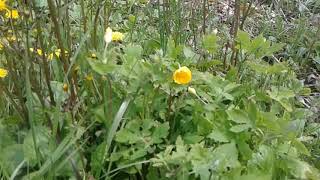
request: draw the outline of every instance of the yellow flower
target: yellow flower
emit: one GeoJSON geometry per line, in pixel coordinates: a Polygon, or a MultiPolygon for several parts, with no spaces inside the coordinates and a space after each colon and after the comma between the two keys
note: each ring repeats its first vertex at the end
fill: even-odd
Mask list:
{"type": "Polygon", "coordinates": [[[66,92],[68,91],[68,84],[64,83],[63,86],[63,91],[66,92]]]}
{"type": "Polygon", "coordinates": [[[108,27],[106,30],[104,37],[104,39],[106,43],[107,44],[111,42],[112,41],[116,42],[123,41],[124,37],[124,34],[120,32],[113,32],[111,28],[108,27]]]}
{"type": "Polygon", "coordinates": [[[53,53],[50,53],[48,56],[48,60],[52,60],[53,58],[53,53]]]}
{"type": "Polygon", "coordinates": [[[93,75],[91,73],[89,74],[85,77],[87,81],[92,81],[93,79],[93,75]]]}
{"type": "Polygon", "coordinates": [[[29,48],[29,51],[32,52],[34,51],[34,48],[29,48]]]}
{"type": "Polygon", "coordinates": [[[41,49],[37,49],[37,51],[38,55],[42,56],[43,53],[41,49]]]}
{"type": "Polygon", "coordinates": [[[91,58],[97,58],[97,55],[94,53],[92,53],[91,56],[91,58]]]}
{"type": "Polygon", "coordinates": [[[6,69],[0,68],[0,78],[5,78],[7,76],[8,72],[6,69]]]}
{"type": "Polygon", "coordinates": [[[0,42],[0,49],[1,51],[4,47],[0,42]]]}
{"type": "Polygon", "coordinates": [[[10,10],[6,12],[5,16],[6,18],[17,19],[19,18],[19,15],[18,10],[10,10]]]}
{"type": "Polygon", "coordinates": [[[61,49],[56,49],[55,51],[55,55],[59,58],[61,53],[61,49]]]}
{"type": "Polygon", "coordinates": [[[119,41],[123,41],[124,37],[124,34],[120,32],[113,32],[112,35],[112,41],[119,42],[119,41]]]}
{"type": "MultiPolygon", "coordinates": [[[[56,49],[54,53],[58,58],[61,56],[61,49],[56,49]]],[[[69,52],[66,50],[65,51],[65,55],[68,55],[69,52]]]]}
{"type": "Polygon", "coordinates": [[[180,68],[174,72],[173,77],[174,82],[178,84],[187,84],[191,81],[192,77],[192,73],[191,73],[190,69],[185,66],[184,66],[180,68]]]}
{"type": "Polygon", "coordinates": [[[12,35],[13,36],[9,36],[8,35],[7,40],[11,42],[16,41],[16,36],[12,35]]]}
{"type": "Polygon", "coordinates": [[[7,8],[6,1],[7,0],[0,0],[0,11],[5,10],[9,10],[7,8]]]}

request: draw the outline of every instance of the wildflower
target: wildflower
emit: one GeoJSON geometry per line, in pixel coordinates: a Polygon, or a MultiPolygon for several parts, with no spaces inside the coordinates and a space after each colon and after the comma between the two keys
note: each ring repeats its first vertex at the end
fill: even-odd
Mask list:
{"type": "Polygon", "coordinates": [[[41,49],[37,49],[37,51],[38,55],[42,56],[43,53],[41,49]]]}
{"type": "Polygon", "coordinates": [[[91,74],[89,74],[85,77],[87,81],[92,81],[93,79],[93,75],[91,74]]]}
{"type": "Polygon", "coordinates": [[[13,36],[9,36],[8,35],[7,40],[11,42],[16,41],[16,36],[12,35],[13,36]]]}
{"type": "Polygon", "coordinates": [[[94,53],[92,53],[91,56],[91,58],[97,58],[97,55],[94,53]]]}
{"type": "Polygon", "coordinates": [[[119,41],[123,41],[124,35],[123,33],[119,32],[113,32],[112,35],[112,41],[119,42],[119,41]]]}
{"type": "MultiPolygon", "coordinates": [[[[58,58],[61,56],[61,49],[56,49],[54,53],[58,58]]],[[[69,52],[66,50],[65,51],[65,55],[68,55],[69,52]]]]}
{"type": "Polygon", "coordinates": [[[53,58],[53,53],[50,53],[48,56],[48,60],[52,60],[53,58]]]}
{"type": "Polygon", "coordinates": [[[63,91],[66,92],[68,91],[68,85],[69,84],[65,83],[63,85],[63,91]]]}
{"type": "Polygon", "coordinates": [[[5,16],[6,18],[17,19],[19,18],[19,15],[18,10],[10,10],[6,12],[5,16]]]}
{"type": "Polygon", "coordinates": [[[194,88],[190,87],[188,87],[188,92],[196,96],[197,96],[196,90],[194,88]]]}
{"type": "Polygon", "coordinates": [[[0,42],[0,49],[1,51],[4,47],[0,42]]]}
{"type": "Polygon", "coordinates": [[[112,40],[112,29],[108,27],[106,30],[104,37],[104,39],[106,43],[107,44],[111,42],[112,40]]]}
{"type": "Polygon", "coordinates": [[[192,78],[192,74],[190,70],[190,69],[185,66],[181,67],[177,70],[174,72],[173,77],[174,82],[178,84],[186,84],[190,82],[192,78]]]}
{"type": "Polygon", "coordinates": [[[104,39],[107,45],[109,43],[112,41],[116,42],[123,41],[124,35],[123,33],[119,32],[115,31],[117,32],[113,32],[111,28],[108,27],[106,30],[106,32],[104,36],[104,39]]]}
{"type": "Polygon", "coordinates": [[[6,1],[7,0],[0,0],[0,11],[5,10],[9,10],[7,8],[6,1]]]}
{"type": "Polygon", "coordinates": [[[59,58],[61,53],[61,49],[56,49],[55,51],[55,55],[59,58]]]}
{"type": "Polygon", "coordinates": [[[8,72],[6,69],[0,68],[0,78],[5,78],[7,76],[8,72]]]}
{"type": "Polygon", "coordinates": [[[34,48],[29,48],[29,51],[32,52],[34,51],[34,48]]]}

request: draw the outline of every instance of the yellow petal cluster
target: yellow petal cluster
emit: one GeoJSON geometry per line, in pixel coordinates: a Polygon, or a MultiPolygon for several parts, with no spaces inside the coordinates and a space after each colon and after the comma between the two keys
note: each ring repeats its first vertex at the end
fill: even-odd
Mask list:
{"type": "Polygon", "coordinates": [[[192,77],[192,75],[191,71],[188,67],[184,66],[182,67],[181,67],[174,72],[173,77],[174,82],[178,84],[187,84],[191,81],[192,77]]]}
{"type": "Polygon", "coordinates": [[[113,32],[112,35],[112,41],[117,42],[123,41],[124,37],[124,34],[120,32],[113,32]]]}
{"type": "Polygon", "coordinates": [[[6,69],[0,68],[0,78],[5,78],[7,76],[8,72],[6,69]]]}
{"type": "Polygon", "coordinates": [[[118,42],[123,41],[124,37],[124,34],[120,32],[117,31],[113,32],[111,28],[108,27],[106,30],[104,37],[104,39],[106,43],[107,44],[111,42],[111,41],[118,42]]]}
{"type": "Polygon", "coordinates": [[[19,18],[19,14],[18,10],[10,10],[6,12],[5,16],[6,18],[17,19],[19,18]]]}
{"type": "Polygon", "coordinates": [[[67,92],[68,90],[68,85],[69,84],[65,83],[63,85],[63,91],[67,92]]]}
{"type": "Polygon", "coordinates": [[[6,1],[7,0],[0,0],[0,11],[7,10],[9,10],[7,8],[6,1]]]}

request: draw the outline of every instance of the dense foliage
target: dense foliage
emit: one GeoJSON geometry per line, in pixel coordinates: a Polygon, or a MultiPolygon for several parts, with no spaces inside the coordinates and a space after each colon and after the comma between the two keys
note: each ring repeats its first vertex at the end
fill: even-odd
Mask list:
{"type": "Polygon", "coordinates": [[[246,0],[224,1],[204,0],[198,1],[176,0],[151,1],[145,0],[104,0],[90,1],[50,0],[12,1],[0,0],[0,179],[202,179],[266,179],[320,179],[320,125],[319,121],[320,103],[320,3],[316,0],[301,1],[296,0],[262,1],[246,0]]]}

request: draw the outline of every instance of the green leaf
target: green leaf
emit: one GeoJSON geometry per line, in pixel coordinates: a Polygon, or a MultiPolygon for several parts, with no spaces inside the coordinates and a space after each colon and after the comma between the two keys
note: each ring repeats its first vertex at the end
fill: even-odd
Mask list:
{"type": "Polygon", "coordinates": [[[117,142],[124,143],[133,144],[137,142],[141,139],[138,134],[133,133],[131,132],[126,129],[123,129],[119,131],[116,134],[115,139],[117,142]]]}
{"type": "Polygon", "coordinates": [[[229,119],[237,123],[250,123],[250,120],[247,113],[245,111],[238,109],[230,109],[232,110],[227,110],[227,113],[229,117],[229,119]]]}
{"type": "Polygon", "coordinates": [[[248,33],[243,31],[239,31],[237,35],[237,39],[236,39],[239,44],[235,47],[238,49],[240,49],[240,48],[245,50],[249,50],[250,45],[251,47],[251,42],[250,37],[248,33]]]}
{"type": "Polygon", "coordinates": [[[239,124],[241,125],[236,125],[230,128],[230,131],[237,133],[242,132],[249,129],[250,127],[251,129],[251,125],[249,124],[239,124]]]}
{"type": "MultiPolygon", "coordinates": [[[[50,144],[50,138],[48,129],[45,127],[36,127],[37,131],[35,131],[35,135],[36,145],[39,147],[36,147],[39,151],[42,156],[46,158],[50,156],[53,150],[54,149],[50,149],[49,142],[50,144]]],[[[29,131],[25,139],[24,138],[23,148],[24,156],[28,163],[32,166],[36,165],[37,161],[37,158],[34,145],[31,131],[29,131]]]]}
{"type": "Polygon", "coordinates": [[[248,164],[249,172],[253,172],[254,173],[258,171],[260,171],[267,174],[271,174],[273,170],[275,161],[275,156],[273,150],[269,147],[265,145],[261,145],[256,153],[253,154],[251,160],[248,161],[248,164]]]}
{"type": "Polygon", "coordinates": [[[212,154],[213,157],[212,158],[213,162],[211,162],[212,168],[213,168],[218,172],[223,172],[227,170],[227,168],[234,169],[232,168],[237,168],[241,166],[238,160],[238,152],[235,144],[234,143],[231,143],[227,144],[221,145],[216,148],[212,154]]]}
{"type": "Polygon", "coordinates": [[[170,130],[169,123],[167,122],[162,124],[161,124],[155,128],[155,130],[152,135],[153,142],[157,144],[162,142],[162,139],[165,138],[166,138],[166,137],[169,133],[169,128],[170,130]]]}
{"type": "Polygon", "coordinates": [[[208,136],[208,138],[212,139],[217,142],[221,142],[225,143],[230,141],[229,140],[226,134],[225,134],[219,130],[216,129],[212,131],[208,136]]]}
{"type": "Polygon", "coordinates": [[[177,59],[178,57],[179,56],[180,56],[183,51],[183,46],[181,45],[176,45],[174,41],[175,40],[170,39],[168,42],[168,56],[173,59],[177,59]]]}
{"type": "Polygon", "coordinates": [[[112,64],[107,64],[100,62],[96,60],[94,60],[88,59],[88,62],[94,71],[95,71],[101,75],[107,75],[107,74],[112,72],[116,69],[116,65],[112,64]]]}
{"type": "Polygon", "coordinates": [[[313,179],[315,180],[319,178],[320,176],[318,170],[317,170],[313,168],[307,163],[298,159],[289,157],[288,156],[285,160],[285,163],[290,172],[295,178],[300,179],[313,179]]]}
{"type": "Polygon", "coordinates": [[[9,174],[12,174],[15,169],[24,159],[23,147],[22,144],[15,144],[6,147],[0,150],[1,155],[0,156],[0,165],[2,169],[1,171],[5,171],[9,174]]]}
{"type": "Polygon", "coordinates": [[[243,139],[238,139],[236,143],[237,143],[237,146],[239,151],[242,156],[242,159],[247,160],[249,160],[252,156],[253,153],[248,143],[242,138],[243,139]]]}
{"type": "Polygon", "coordinates": [[[141,58],[143,49],[142,48],[140,45],[136,45],[130,44],[131,45],[127,45],[124,49],[125,56],[128,62],[129,61],[134,61],[132,60],[137,59],[141,58]]]}
{"type": "Polygon", "coordinates": [[[104,142],[102,143],[96,147],[91,156],[91,160],[90,165],[93,175],[95,175],[95,177],[97,177],[99,172],[101,170],[103,163],[102,165],[101,158],[102,160],[105,154],[104,153],[105,149],[104,151],[106,144],[106,142],[104,142]]]}
{"type": "Polygon", "coordinates": [[[183,136],[183,139],[186,144],[192,144],[199,143],[202,139],[203,141],[203,136],[200,136],[196,134],[185,134],[187,135],[183,136]]]}
{"type": "Polygon", "coordinates": [[[205,35],[203,39],[203,48],[207,50],[208,51],[210,52],[208,53],[214,53],[216,51],[217,47],[217,42],[218,38],[216,34],[212,34],[208,35],[205,35]]]}
{"type": "Polygon", "coordinates": [[[311,155],[309,151],[302,142],[301,142],[297,140],[293,140],[292,143],[296,148],[299,152],[305,155],[309,156],[311,155]]]}

